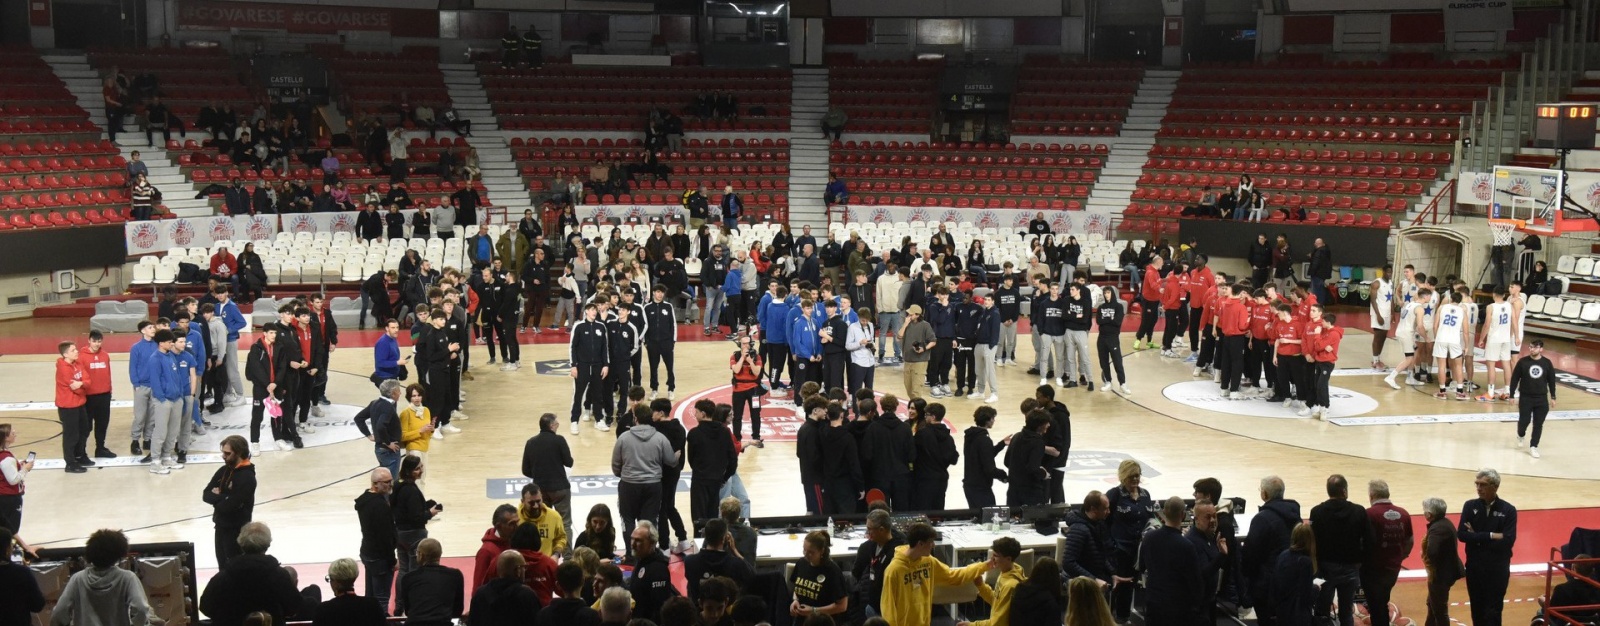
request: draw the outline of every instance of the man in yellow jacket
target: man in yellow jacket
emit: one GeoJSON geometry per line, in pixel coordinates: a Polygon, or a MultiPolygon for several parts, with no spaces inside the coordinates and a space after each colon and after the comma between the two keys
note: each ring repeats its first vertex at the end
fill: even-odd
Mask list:
{"type": "Polygon", "coordinates": [[[562,516],[552,508],[544,505],[542,492],[536,484],[530,483],[523,487],[521,495],[521,505],[518,510],[520,523],[531,523],[537,525],[545,553],[553,557],[566,554],[571,551],[562,516]]]}
{"type": "Polygon", "coordinates": [[[1026,574],[1022,567],[1015,562],[1021,552],[1021,547],[1018,541],[1010,537],[1002,537],[995,540],[991,547],[988,564],[991,568],[1000,572],[994,589],[980,583],[979,590],[980,596],[991,605],[990,618],[974,622],[959,622],[957,626],[1010,626],[1010,611],[1013,593],[1018,585],[1026,580],[1026,574]]]}
{"type": "Polygon", "coordinates": [[[931,623],[933,590],[935,586],[958,586],[977,581],[981,595],[989,588],[980,579],[994,565],[994,561],[975,563],[959,569],[952,569],[930,555],[938,536],[933,528],[925,523],[911,525],[906,534],[907,545],[896,548],[895,556],[885,571],[880,605],[882,617],[894,626],[927,626],[931,623]]]}

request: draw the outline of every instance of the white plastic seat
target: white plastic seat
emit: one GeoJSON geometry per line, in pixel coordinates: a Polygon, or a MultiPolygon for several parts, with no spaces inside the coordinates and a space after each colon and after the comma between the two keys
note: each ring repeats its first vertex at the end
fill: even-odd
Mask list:
{"type": "Polygon", "coordinates": [[[141,263],[133,267],[133,277],[130,283],[135,285],[150,284],[154,282],[155,276],[156,264],[141,263]]]}
{"type": "Polygon", "coordinates": [[[1581,300],[1574,299],[1564,301],[1563,307],[1560,313],[1561,318],[1569,320],[1574,320],[1578,319],[1584,304],[1581,300]]]}
{"type": "Polygon", "coordinates": [[[301,272],[302,270],[300,261],[290,260],[282,263],[279,267],[279,283],[297,283],[301,282],[301,272]]]}
{"type": "Polygon", "coordinates": [[[159,264],[162,258],[151,255],[147,255],[140,258],[137,265],[142,265],[153,266],[159,264]]]}
{"type": "Polygon", "coordinates": [[[1584,304],[1579,316],[1580,321],[1587,324],[1592,324],[1600,321],[1600,301],[1591,301],[1584,304]]]}
{"type": "Polygon", "coordinates": [[[1559,257],[1556,266],[1556,272],[1564,274],[1573,273],[1576,262],[1576,258],[1571,255],[1563,255],[1559,257]]]}
{"type": "Polygon", "coordinates": [[[1559,296],[1547,298],[1545,306],[1540,313],[1539,317],[1548,319],[1559,316],[1565,305],[1565,300],[1559,296]]]}
{"type": "Polygon", "coordinates": [[[151,282],[154,284],[170,284],[176,281],[177,268],[175,264],[160,264],[153,267],[153,274],[151,282]]]}
{"type": "Polygon", "coordinates": [[[1572,271],[1567,273],[1586,277],[1592,275],[1594,271],[1596,263],[1594,257],[1582,257],[1576,261],[1575,265],[1572,271]]]}
{"type": "Polygon", "coordinates": [[[1546,296],[1541,294],[1537,294],[1529,297],[1525,305],[1525,311],[1532,313],[1541,313],[1546,303],[1546,296]]]}

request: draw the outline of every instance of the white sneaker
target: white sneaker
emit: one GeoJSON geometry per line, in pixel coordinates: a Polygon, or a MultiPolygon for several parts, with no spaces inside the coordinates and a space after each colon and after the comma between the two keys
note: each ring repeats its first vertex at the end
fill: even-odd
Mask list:
{"type": "Polygon", "coordinates": [[[1203,369],[1200,367],[1195,367],[1190,375],[1197,378],[1203,376],[1203,369]]]}
{"type": "Polygon", "coordinates": [[[668,390],[667,397],[669,401],[675,401],[675,390],[668,390]]]}
{"type": "Polygon", "coordinates": [[[1304,417],[1310,415],[1311,411],[1310,407],[1303,407],[1297,411],[1296,415],[1304,417]]]}
{"type": "Polygon", "coordinates": [[[313,405],[311,409],[311,415],[314,417],[324,417],[324,412],[320,405],[313,405]]]}
{"type": "Polygon", "coordinates": [[[1519,449],[1525,445],[1525,437],[1519,436],[1516,440],[1515,447],[1519,449]]]}
{"type": "Polygon", "coordinates": [[[507,362],[499,369],[502,371],[511,371],[515,369],[515,364],[507,362]]]}
{"type": "Polygon", "coordinates": [[[586,409],[581,413],[580,420],[583,421],[591,421],[593,418],[591,411],[586,409]]]}
{"type": "Polygon", "coordinates": [[[651,400],[657,399],[661,397],[661,392],[658,390],[651,390],[648,395],[648,399],[651,400]]]}
{"type": "Polygon", "coordinates": [[[1222,374],[1221,374],[1220,370],[1214,370],[1212,373],[1212,380],[1216,383],[1220,383],[1222,374]]]}
{"type": "Polygon", "coordinates": [[[277,440],[276,445],[277,449],[287,451],[293,449],[292,443],[286,440],[277,440]]]}
{"type": "Polygon", "coordinates": [[[1111,390],[1111,383],[1108,381],[1103,381],[1100,387],[1100,391],[1104,393],[1109,393],[1111,390]]]}
{"type": "Polygon", "coordinates": [[[153,460],[148,467],[148,471],[153,474],[164,475],[170,474],[170,470],[159,460],[153,460]]]}
{"type": "Polygon", "coordinates": [[[997,393],[992,393],[986,397],[984,401],[986,403],[992,404],[998,401],[998,397],[997,393]]]}
{"type": "Polygon", "coordinates": [[[1227,397],[1231,400],[1239,400],[1243,399],[1243,395],[1239,392],[1230,392],[1227,397]]]}
{"type": "Polygon", "coordinates": [[[1046,378],[1041,377],[1039,380],[1039,386],[1043,386],[1049,384],[1049,380],[1046,378]]]}
{"type": "Polygon", "coordinates": [[[1161,357],[1175,358],[1177,355],[1173,350],[1169,349],[1165,349],[1160,352],[1161,357]]]}
{"type": "Polygon", "coordinates": [[[307,422],[302,424],[301,432],[307,434],[316,433],[316,428],[311,423],[307,422]]]}
{"type": "Polygon", "coordinates": [[[1392,372],[1384,378],[1384,382],[1392,388],[1400,391],[1401,387],[1396,381],[1396,376],[1398,372],[1392,372]]]}
{"type": "Polygon", "coordinates": [[[177,461],[176,457],[174,457],[163,460],[163,465],[170,470],[179,470],[184,469],[185,465],[177,461]]]}
{"type": "Polygon", "coordinates": [[[1065,388],[1065,383],[1061,377],[1057,377],[1055,380],[1055,386],[1065,388]]]}
{"type": "Polygon", "coordinates": [[[437,431],[435,432],[439,432],[441,431],[450,434],[457,434],[463,431],[460,428],[452,424],[446,424],[437,431]]]}
{"type": "Polygon", "coordinates": [[[249,401],[240,396],[232,396],[224,399],[225,406],[234,407],[243,406],[250,403],[249,401]]]}
{"type": "Polygon", "coordinates": [[[674,547],[677,554],[693,554],[695,546],[692,540],[685,540],[681,541],[674,547]]]}
{"type": "Polygon", "coordinates": [[[1537,447],[1530,447],[1530,454],[1532,458],[1541,458],[1541,455],[1537,447]]]}
{"type": "Polygon", "coordinates": [[[1320,421],[1325,419],[1326,408],[1318,406],[1313,408],[1312,414],[1313,418],[1320,421]]]}
{"type": "Polygon", "coordinates": [[[440,430],[436,429],[432,435],[432,439],[437,440],[444,440],[444,433],[440,430]]]}
{"type": "Polygon", "coordinates": [[[596,419],[594,426],[595,430],[602,432],[607,432],[611,430],[611,427],[607,424],[596,419]]]}
{"type": "Polygon", "coordinates": [[[520,361],[516,362],[511,363],[513,371],[519,371],[520,369],[520,361]]]}
{"type": "Polygon", "coordinates": [[[983,397],[980,393],[974,391],[966,395],[965,397],[970,400],[977,400],[983,397]]]}
{"type": "Polygon", "coordinates": [[[451,413],[451,420],[460,420],[465,421],[471,419],[468,415],[458,410],[451,413]]]}
{"type": "Polygon", "coordinates": [[[252,442],[253,443],[249,443],[249,449],[252,456],[257,456],[260,454],[261,450],[260,444],[252,442]]]}
{"type": "Polygon", "coordinates": [[[573,435],[578,435],[580,431],[578,422],[572,422],[571,424],[570,433],[573,435]]]}
{"type": "Polygon", "coordinates": [[[1131,391],[1128,386],[1124,384],[1120,387],[1123,394],[1126,395],[1131,395],[1131,391]]]}

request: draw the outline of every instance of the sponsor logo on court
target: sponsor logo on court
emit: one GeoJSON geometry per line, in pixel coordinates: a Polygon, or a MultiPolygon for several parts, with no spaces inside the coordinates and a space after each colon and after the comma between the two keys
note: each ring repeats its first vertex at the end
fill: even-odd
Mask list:
{"type": "MultiPolygon", "coordinates": [[[[1202,380],[1176,383],[1163,388],[1163,395],[1169,400],[1194,408],[1215,412],[1246,416],[1289,419],[1310,419],[1296,414],[1297,409],[1290,409],[1279,403],[1270,403],[1263,399],[1256,398],[1233,400],[1221,396],[1218,383],[1202,380]]],[[[1349,417],[1363,415],[1377,409],[1379,403],[1368,395],[1340,387],[1330,386],[1329,391],[1330,398],[1329,417],[1349,417]]]]}
{"type": "MultiPolygon", "coordinates": [[[[790,390],[781,394],[774,392],[758,399],[761,411],[761,432],[763,441],[795,441],[799,428],[805,423],[801,408],[793,397],[794,392],[790,390]]],[[[688,429],[694,428],[698,422],[694,416],[693,405],[700,400],[708,399],[717,404],[732,404],[732,385],[725,385],[700,391],[676,402],[673,415],[688,429]]],[[[743,432],[748,442],[752,425],[748,410],[744,419],[743,432]]],[[[903,420],[907,414],[903,397],[897,413],[903,420]]],[[[885,394],[875,391],[875,396],[880,397],[885,394]]]]}
{"type": "Polygon", "coordinates": [[[1116,484],[1117,480],[1116,475],[1118,467],[1123,460],[1134,460],[1140,463],[1143,477],[1156,477],[1162,475],[1152,465],[1122,452],[1089,450],[1074,450],[1069,451],[1069,458],[1065,470],[1067,476],[1075,478],[1095,478],[1108,480],[1110,484],[1116,484]]]}
{"type": "MultiPolygon", "coordinates": [[[[568,477],[571,487],[571,496],[616,496],[621,478],[609,475],[574,475],[568,477]]],[[[486,479],[486,497],[494,500],[520,499],[522,487],[533,481],[525,477],[486,479]]],[[[677,487],[677,492],[689,492],[691,472],[684,472],[680,477],[677,487]]]]}
{"type": "Polygon", "coordinates": [[[535,362],[535,372],[540,375],[557,376],[565,377],[570,376],[571,364],[569,360],[549,360],[535,362]]]}
{"type": "MultiPolygon", "coordinates": [[[[1514,409],[1507,412],[1493,413],[1475,413],[1383,416],[1331,418],[1328,422],[1341,426],[1362,426],[1395,425],[1472,423],[1505,422],[1517,422],[1518,414],[1514,409]]],[[[1564,411],[1550,411],[1546,421],[1567,421],[1600,419],[1600,410],[1568,410],[1564,411]]],[[[1509,408],[1514,405],[1506,404],[1509,408]]]]}
{"type": "Polygon", "coordinates": [[[1574,373],[1558,370],[1554,374],[1558,382],[1571,386],[1591,394],[1600,395],[1600,380],[1574,373]]]}

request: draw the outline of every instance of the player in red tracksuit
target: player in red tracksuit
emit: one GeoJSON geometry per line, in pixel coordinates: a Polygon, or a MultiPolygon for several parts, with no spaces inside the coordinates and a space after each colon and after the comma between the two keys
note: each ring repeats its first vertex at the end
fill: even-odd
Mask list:
{"type": "Polygon", "coordinates": [[[1321,318],[1323,311],[1321,307],[1313,304],[1306,308],[1306,313],[1304,317],[1297,316],[1294,321],[1302,327],[1302,354],[1303,368],[1296,381],[1297,395],[1302,407],[1297,411],[1297,415],[1308,416],[1314,412],[1316,396],[1314,391],[1315,373],[1315,354],[1322,339],[1324,330],[1321,318]]]}
{"type": "Polygon", "coordinates": [[[1330,403],[1329,387],[1331,374],[1334,369],[1343,335],[1344,329],[1334,325],[1335,318],[1334,314],[1323,314],[1320,320],[1312,322],[1320,325],[1320,331],[1315,341],[1312,362],[1311,385],[1313,394],[1311,414],[1317,419],[1325,419],[1330,403]]]}
{"type": "Polygon", "coordinates": [[[1303,347],[1302,332],[1304,327],[1294,320],[1291,306],[1286,303],[1280,303],[1274,307],[1277,319],[1272,328],[1272,333],[1275,350],[1274,360],[1277,370],[1273,395],[1268,402],[1282,402],[1284,407],[1293,409],[1300,395],[1296,392],[1303,391],[1299,375],[1305,368],[1305,362],[1301,356],[1303,347]]]}
{"type": "Polygon", "coordinates": [[[1192,353],[1200,348],[1204,309],[1208,295],[1214,290],[1216,276],[1212,269],[1208,267],[1208,255],[1200,254],[1195,256],[1195,266],[1189,271],[1186,286],[1189,308],[1188,325],[1189,347],[1192,353]]]}
{"type": "Polygon", "coordinates": [[[1256,289],[1252,292],[1249,306],[1250,320],[1249,342],[1245,359],[1245,385],[1257,387],[1258,393],[1265,393],[1271,381],[1275,380],[1276,372],[1272,362],[1272,347],[1269,330],[1275,317],[1272,306],[1264,289],[1256,289]],[[1268,384],[1263,384],[1263,371],[1268,384]]]}
{"type": "Polygon", "coordinates": [[[1187,273],[1182,262],[1179,262],[1178,267],[1167,276],[1163,283],[1161,304],[1165,317],[1161,355],[1165,357],[1177,357],[1172,348],[1174,339],[1181,334],[1186,327],[1182,319],[1184,311],[1184,301],[1187,295],[1186,284],[1187,273]]]}
{"type": "Polygon", "coordinates": [[[1246,299],[1246,287],[1241,284],[1230,285],[1229,297],[1221,299],[1218,328],[1223,336],[1219,345],[1219,369],[1221,376],[1220,384],[1225,395],[1231,399],[1240,399],[1240,382],[1243,376],[1245,354],[1248,344],[1250,325],[1250,313],[1246,299]]]}
{"type": "Polygon", "coordinates": [[[1202,297],[1203,306],[1201,310],[1202,322],[1202,333],[1198,351],[1191,355],[1195,366],[1192,376],[1200,377],[1212,372],[1216,361],[1216,353],[1217,345],[1220,340],[1220,334],[1217,330],[1218,313],[1221,294],[1226,288],[1228,276],[1221,273],[1214,273],[1211,284],[1202,297]]]}
{"type": "Polygon", "coordinates": [[[1141,350],[1154,347],[1154,329],[1156,321],[1160,315],[1159,309],[1162,297],[1162,279],[1160,271],[1164,263],[1162,257],[1156,256],[1151,259],[1149,266],[1144,271],[1140,294],[1141,304],[1141,322],[1135,337],[1134,350],[1141,350]]]}

